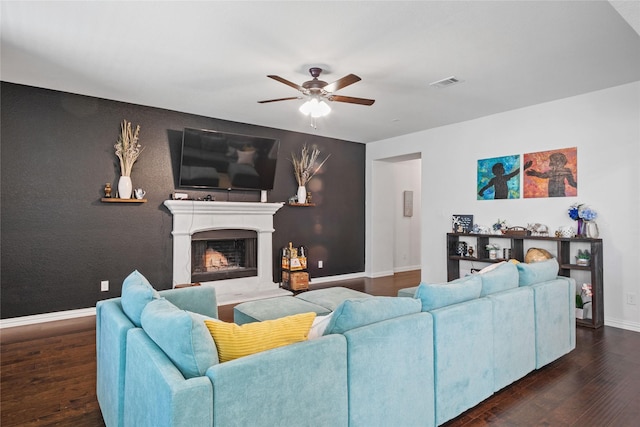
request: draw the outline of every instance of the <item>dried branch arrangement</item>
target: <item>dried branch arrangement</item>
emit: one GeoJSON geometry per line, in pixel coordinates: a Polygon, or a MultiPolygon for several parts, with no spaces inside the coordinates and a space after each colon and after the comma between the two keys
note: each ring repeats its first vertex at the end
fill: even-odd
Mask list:
{"type": "Polygon", "coordinates": [[[311,150],[310,150],[305,143],[301,151],[300,157],[297,157],[293,152],[291,161],[294,167],[294,172],[298,186],[304,186],[321,168],[330,156],[329,154],[317,167],[314,167],[320,154],[320,150],[314,145],[311,150]]]}
{"type": "Polygon", "coordinates": [[[121,176],[130,176],[133,165],[142,151],[143,151],[143,147],[138,142],[138,137],[140,129],[140,125],[137,125],[135,131],[132,131],[131,122],[123,121],[121,127],[121,133],[116,144],[114,146],[116,156],[120,159],[121,176]]]}

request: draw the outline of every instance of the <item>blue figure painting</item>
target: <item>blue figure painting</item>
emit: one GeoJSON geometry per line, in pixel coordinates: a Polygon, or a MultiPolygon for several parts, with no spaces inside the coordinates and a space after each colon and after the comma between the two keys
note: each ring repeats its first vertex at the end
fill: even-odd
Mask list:
{"type": "Polygon", "coordinates": [[[478,160],[477,173],[477,200],[483,200],[510,199],[520,199],[520,155],[507,156],[478,160]]]}

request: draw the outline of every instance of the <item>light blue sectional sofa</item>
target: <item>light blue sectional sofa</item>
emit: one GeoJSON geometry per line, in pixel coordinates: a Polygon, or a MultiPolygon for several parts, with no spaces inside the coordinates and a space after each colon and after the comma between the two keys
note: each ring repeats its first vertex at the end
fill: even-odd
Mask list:
{"type": "MultiPolygon", "coordinates": [[[[215,344],[202,319],[216,317],[214,296],[209,287],[195,287],[157,293],[137,271],[125,280],[122,297],[98,303],[98,398],[107,426],[319,426],[437,426],[457,416],[518,379],[575,349],[575,283],[571,278],[557,277],[558,263],[554,260],[533,264],[499,264],[494,270],[443,284],[424,284],[399,291],[399,297],[355,298],[340,289],[334,293],[348,298],[341,303],[324,303],[327,294],[308,292],[299,295],[305,303],[318,306],[309,311],[332,314],[325,318],[326,329],[320,337],[219,364],[215,344]]],[[[299,307],[298,302],[273,299],[253,303],[250,310],[236,312],[236,323],[256,322],[247,312],[269,317],[282,315],[282,307],[299,307]]]]}

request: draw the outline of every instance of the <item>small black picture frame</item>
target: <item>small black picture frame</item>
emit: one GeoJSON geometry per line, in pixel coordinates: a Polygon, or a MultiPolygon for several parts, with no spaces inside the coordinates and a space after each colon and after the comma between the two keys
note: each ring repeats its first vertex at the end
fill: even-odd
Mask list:
{"type": "Polygon", "coordinates": [[[456,214],[452,216],[452,232],[457,233],[470,233],[473,228],[473,215],[463,214],[456,214]]]}

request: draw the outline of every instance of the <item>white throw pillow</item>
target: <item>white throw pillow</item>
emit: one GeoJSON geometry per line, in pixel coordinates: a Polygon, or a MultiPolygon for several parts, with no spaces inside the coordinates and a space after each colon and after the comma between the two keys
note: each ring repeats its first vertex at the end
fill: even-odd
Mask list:
{"type": "Polygon", "coordinates": [[[333,313],[323,316],[316,316],[312,324],[310,331],[308,335],[308,339],[315,339],[321,337],[326,329],[331,319],[333,313]]]}

